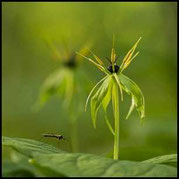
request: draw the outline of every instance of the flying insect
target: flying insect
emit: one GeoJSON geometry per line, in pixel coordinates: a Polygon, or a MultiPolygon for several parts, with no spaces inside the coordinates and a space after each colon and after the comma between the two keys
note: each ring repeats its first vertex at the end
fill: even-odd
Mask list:
{"type": "Polygon", "coordinates": [[[43,137],[50,138],[55,138],[59,140],[65,140],[66,138],[64,136],[56,134],[52,134],[48,133],[50,134],[43,134],[43,137]]]}

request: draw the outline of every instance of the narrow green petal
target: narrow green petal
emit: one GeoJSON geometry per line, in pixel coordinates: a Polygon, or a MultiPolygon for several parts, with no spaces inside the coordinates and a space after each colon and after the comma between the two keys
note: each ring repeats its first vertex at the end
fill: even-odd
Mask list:
{"type": "Polygon", "coordinates": [[[119,75],[119,79],[122,85],[123,90],[128,93],[132,97],[133,101],[131,102],[133,102],[130,109],[128,114],[127,117],[129,117],[129,115],[130,115],[132,111],[134,106],[135,106],[138,112],[141,119],[141,122],[145,116],[145,104],[144,97],[142,92],[135,82],[130,79],[126,76],[121,73],[119,75]]]}
{"type": "Polygon", "coordinates": [[[126,117],[127,120],[128,118],[134,109],[135,105],[135,102],[133,97],[132,96],[132,101],[131,106],[128,113],[126,117]]]}
{"type": "Polygon", "coordinates": [[[108,76],[103,82],[100,87],[97,91],[93,96],[91,99],[91,115],[94,127],[95,129],[96,127],[96,119],[97,113],[99,108],[102,103],[103,100],[107,93],[109,85],[109,83],[111,80],[111,76],[108,76]]]}
{"type": "Polygon", "coordinates": [[[102,104],[104,111],[105,115],[106,123],[109,129],[114,136],[114,133],[115,135],[114,130],[111,125],[107,115],[107,108],[111,100],[112,86],[113,82],[112,84],[112,81],[109,81],[109,84],[107,93],[102,102],[102,104]]]}
{"type": "Polygon", "coordinates": [[[85,110],[86,112],[88,102],[93,92],[98,85],[108,77],[109,76],[106,76],[101,80],[93,87],[88,96],[86,102],[85,106],[85,110]]]}
{"type": "Polygon", "coordinates": [[[114,136],[115,134],[114,130],[110,123],[106,113],[105,114],[106,123],[109,129],[114,136]]]}

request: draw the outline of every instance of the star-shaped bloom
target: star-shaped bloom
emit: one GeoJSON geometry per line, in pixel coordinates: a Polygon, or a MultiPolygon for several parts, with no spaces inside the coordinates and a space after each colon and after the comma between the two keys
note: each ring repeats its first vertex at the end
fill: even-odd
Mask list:
{"type": "MultiPolygon", "coordinates": [[[[134,45],[128,52],[123,59],[122,63],[120,66],[116,63],[118,58],[115,51],[114,46],[114,39],[113,41],[113,45],[110,58],[107,58],[110,63],[110,66],[106,67],[101,59],[92,52],[90,51],[93,56],[95,60],[95,61],[90,58],[87,57],[80,53],[76,52],[76,53],[80,55],[89,61],[105,74],[105,77],[98,82],[91,91],[87,99],[85,109],[86,110],[87,105],[90,98],[91,98],[91,114],[94,127],[96,127],[96,118],[98,111],[101,105],[103,107],[107,124],[111,132],[114,134],[114,131],[107,117],[106,110],[111,100],[114,101],[115,86],[117,85],[121,95],[121,100],[123,100],[123,91],[130,95],[132,100],[132,103],[126,118],[127,119],[133,110],[135,108],[136,108],[138,112],[141,119],[143,119],[145,114],[144,109],[144,98],[142,92],[135,82],[133,81],[123,74],[123,71],[130,65],[133,60],[139,53],[140,52],[138,52],[134,54],[136,48],[141,38],[139,38],[139,39],[134,45]],[[99,86],[98,90],[94,93],[95,89],[99,86]]],[[[114,106],[115,106],[113,103],[113,109],[115,112],[114,106]]]]}

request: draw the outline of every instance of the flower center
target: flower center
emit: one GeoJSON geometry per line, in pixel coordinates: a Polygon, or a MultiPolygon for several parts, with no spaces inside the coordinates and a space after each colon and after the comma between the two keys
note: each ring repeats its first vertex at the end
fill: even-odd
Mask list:
{"type": "Polygon", "coordinates": [[[109,72],[113,73],[117,73],[119,70],[119,66],[118,65],[114,65],[114,72],[112,66],[113,65],[111,65],[107,68],[109,72]]]}
{"type": "Polygon", "coordinates": [[[76,65],[76,60],[74,55],[70,57],[67,62],[64,63],[64,65],[70,68],[72,68],[76,67],[77,63],[76,65]]]}

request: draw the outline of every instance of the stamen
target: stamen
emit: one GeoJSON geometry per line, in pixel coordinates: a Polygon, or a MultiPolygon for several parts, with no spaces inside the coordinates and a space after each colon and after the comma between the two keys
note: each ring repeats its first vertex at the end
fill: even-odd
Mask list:
{"type": "Polygon", "coordinates": [[[112,64],[110,59],[108,57],[104,57],[110,62],[108,63],[112,64]]]}
{"type": "Polygon", "coordinates": [[[116,63],[117,60],[119,56],[116,56],[114,63],[116,63]]]}

